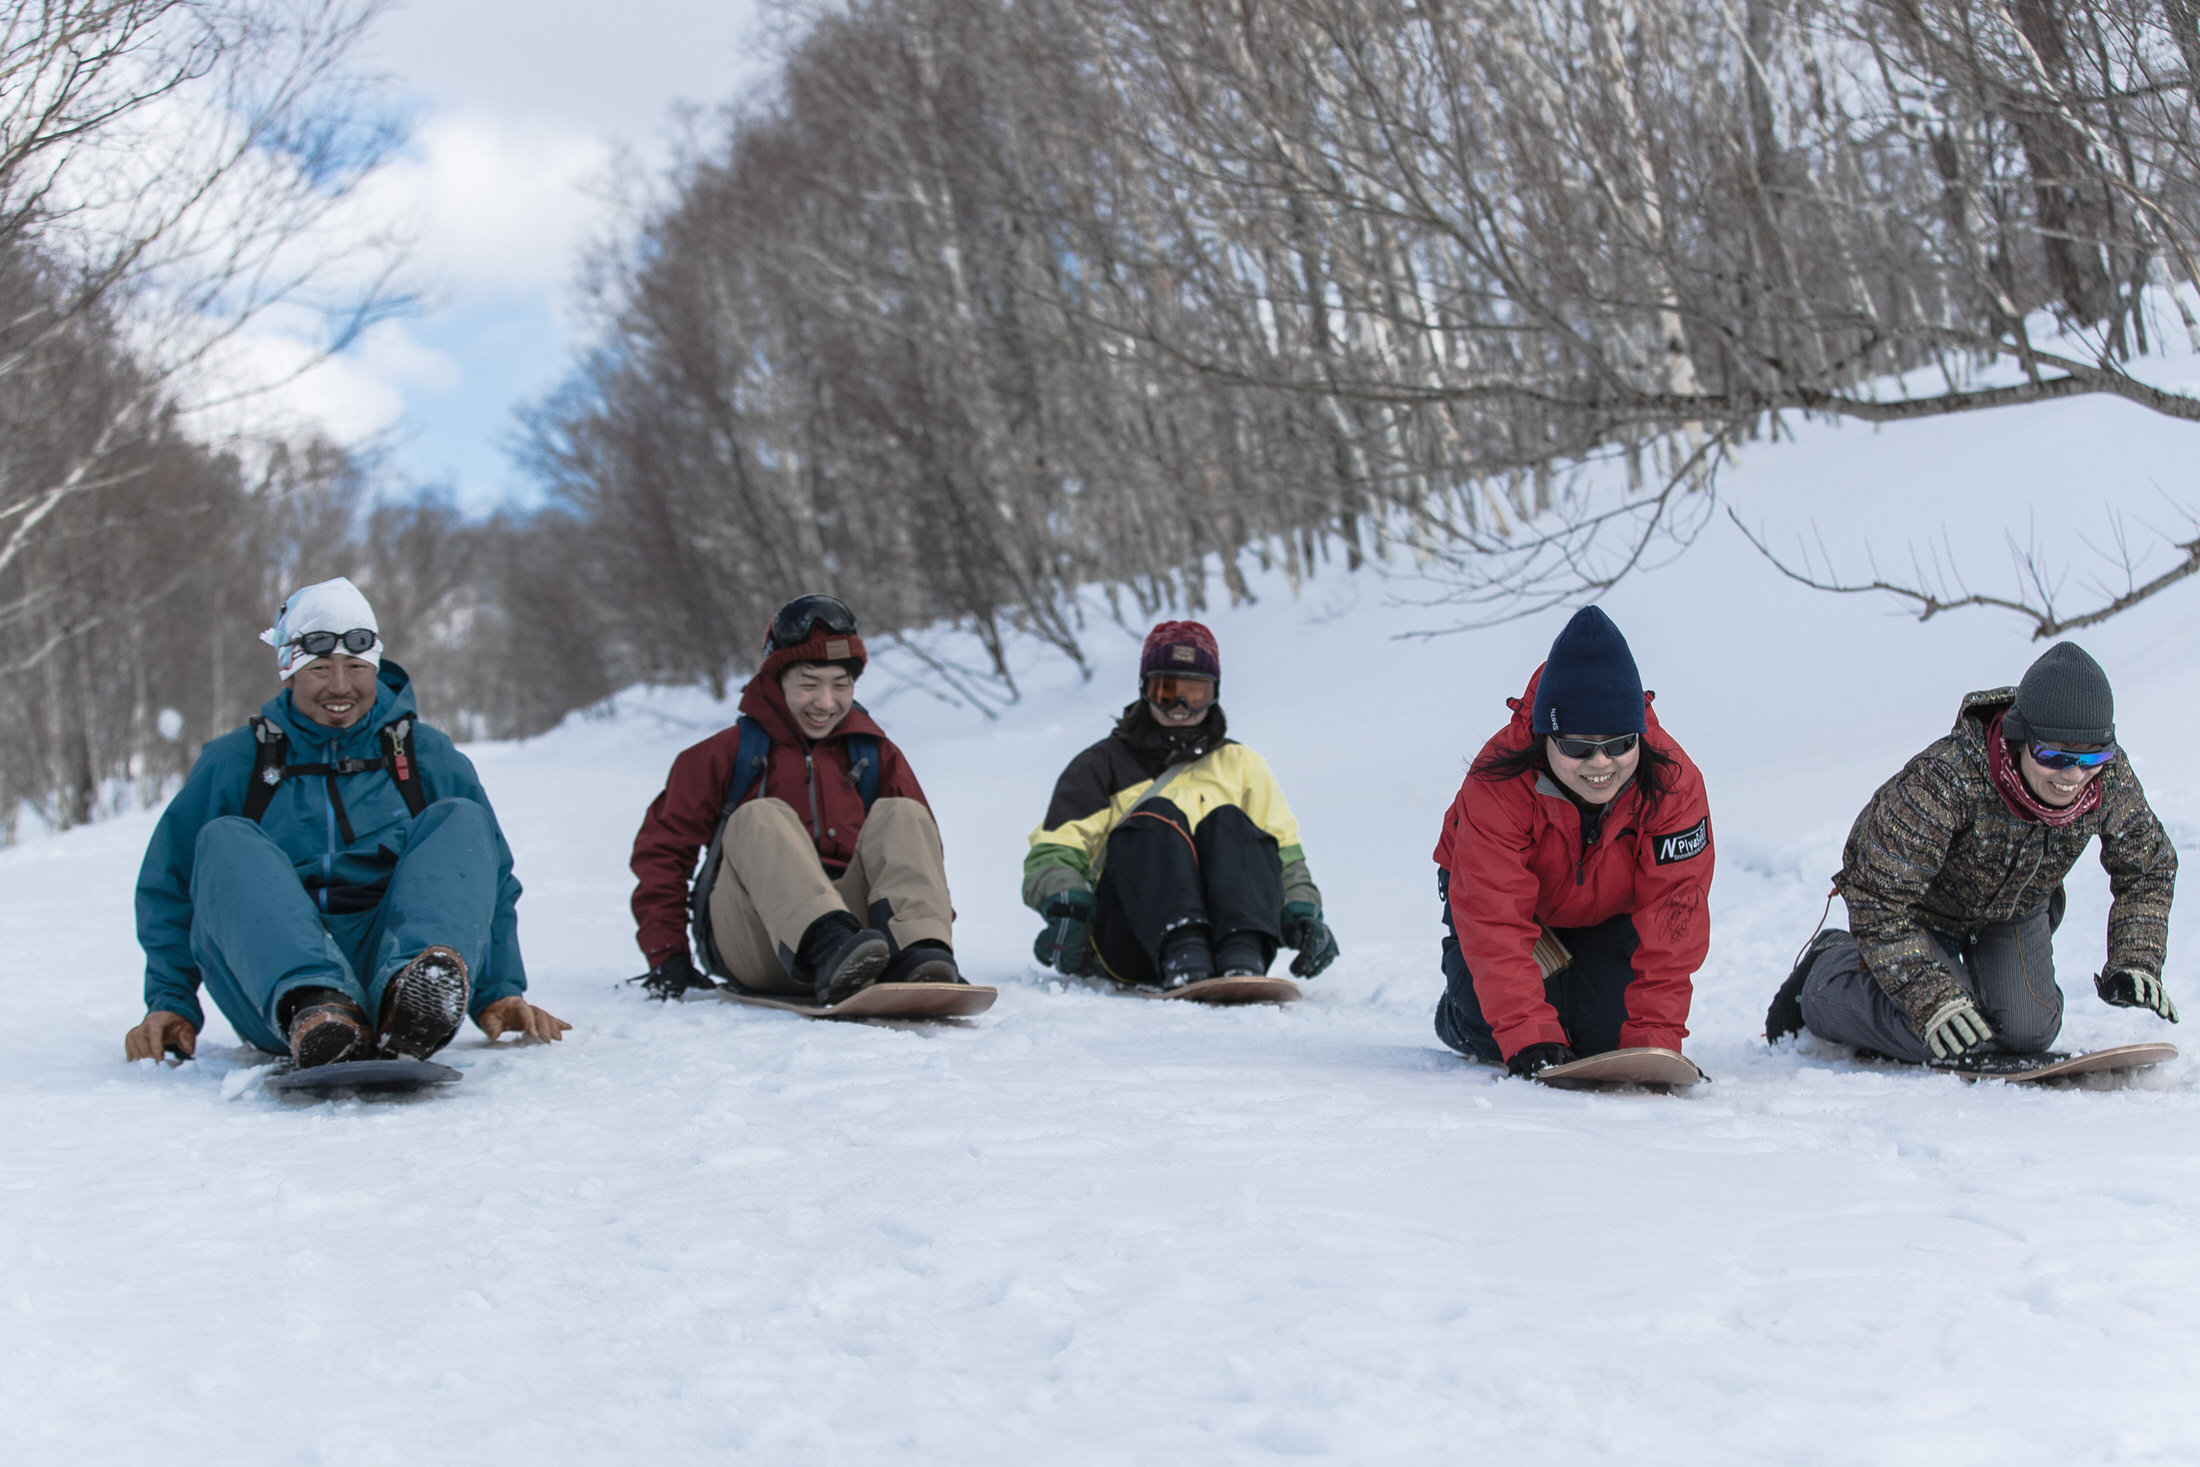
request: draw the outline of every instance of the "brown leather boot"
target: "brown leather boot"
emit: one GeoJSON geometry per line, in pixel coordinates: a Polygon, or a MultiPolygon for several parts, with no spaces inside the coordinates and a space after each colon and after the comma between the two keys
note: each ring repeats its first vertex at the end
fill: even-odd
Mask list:
{"type": "Polygon", "coordinates": [[[301,1006],[290,1019],[287,1036],[293,1061],[301,1069],[342,1062],[361,1055],[372,1044],[373,1035],[362,1012],[349,1001],[331,991],[328,1000],[301,1006]]]}

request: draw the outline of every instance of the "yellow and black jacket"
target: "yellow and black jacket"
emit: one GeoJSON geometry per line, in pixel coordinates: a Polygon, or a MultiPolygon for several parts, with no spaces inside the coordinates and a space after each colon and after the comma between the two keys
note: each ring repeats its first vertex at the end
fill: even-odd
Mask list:
{"type": "Polygon", "coordinates": [[[1193,830],[1214,810],[1233,805],[1277,841],[1287,902],[1306,901],[1319,908],[1322,900],[1307,867],[1296,821],[1265,760],[1254,750],[1227,737],[1225,717],[1219,705],[1195,728],[1171,731],[1156,723],[1142,700],[1127,707],[1113,734],[1078,753],[1059,777],[1043,824],[1031,834],[1021,891],[1026,905],[1042,913],[1049,899],[1064,890],[1089,889],[1099,878],[1110,833],[1163,777],[1169,780],[1161,796],[1181,810],[1193,830]]]}

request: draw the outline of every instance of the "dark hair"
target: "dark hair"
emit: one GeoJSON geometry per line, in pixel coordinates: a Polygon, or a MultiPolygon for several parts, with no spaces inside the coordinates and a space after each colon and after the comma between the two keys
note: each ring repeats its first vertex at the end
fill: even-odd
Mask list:
{"type": "MultiPolygon", "coordinates": [[[[1516,749],[1496,748],[1485,751],[1471,766],[1470,777],[1495,783],[1517,778],[1530,772],[1547,773],[1549,769],[1545,751],[1548,735],[1535,735],[1527,745],[1516,749]]],[[[1672,788],[1677,762],[1644,737],[1637,743],[1641,756],[1634,779],[1646,804],[1657,801],[1672,788]]]]}

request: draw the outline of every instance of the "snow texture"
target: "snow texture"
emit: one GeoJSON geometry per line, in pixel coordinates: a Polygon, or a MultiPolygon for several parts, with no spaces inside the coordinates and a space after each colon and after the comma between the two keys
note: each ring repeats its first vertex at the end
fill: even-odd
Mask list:
{"type": "MultiPolygon", "coordinates": [[[[442,1056],[468,1078],[426,1098],[307,1103],[276,1096],[218,1019],[193,1065],[123,1065],[120,1038],[141,1011],[129,889],[154,817],[140,814],[0,852],[0,1453],[12,1462],[1080,1462],[2090,1463],[2200,1460],[2193,1323],[2200,1315],[2200,1072],[2188,1056],[2122,1089],[2037,1091],[1903,1071],[1759,1038],[1766,1001],[1815,923],[1847,824],[1877,783],[1949,725],[1964,691],[2014,681],[2038,649],[2015,622],[1975,612],[1916,625],[1876,599],[1828,597],[1788,584],[1716,522],[1692,554],[1607,596],[1670,728],[1707,771],[1720,850],[1711,956],[1699,977],[1689,1051],[1717,1080],[1686,1097],[1562,1094],[1462,1062],[1432,1038],[1439,933],[1429,850],[1468,756],[1499,724],[1563,615],[1432,641],[1398,638],[1438,618],[1398,607],[1380,577],[1327,572],[1299,599],[1262,577],[1258,605],[1214,610],[1233,730],[1267,755],[1295,806],[1345,957],[1290,1009],[1206,1010],[1066,987],[1033,968],[1017,868],[1057,771],[1132,695],[1138,630],[1093,625],[1094,679],[1026,648],[1023,699],[991,723],[876,671],[862,691],[913,759],[944,825],[966,970],[1003,993],[982,1019],[930,1029],[828,1024],[712,1002],[658,1007],[634,989],[628,843],[673,754],[730,715],[694,692],[635,692],[534,742],[472,748],[517,853],[533,997],[577,1025],[554,1049],[462,1039],[442,1056]]],[[[2100,529],[2104,498],[2144,512],[2191,484],[2189,429],[2104,401],[1883,431],[1815,429],[1753,451],[1722,491],[1779,536],[1819,519],[1837,552],[1949,534],[1982,574],[2029,513],[2057,544],[2100,529]]],[[[2200,851],[2196,590],[2185,586],[2081,639],[2112,673],[2124,741],[2188,858],[2200,851]]],[[[2059,954],[2074,1048],[2185,1034],[2093,999],[2108,893],[2090,860],[2076,874],[2059,954]]],[[[2170,987],[2200,1008],[2190,901],[2175,916],[2170,987]]]]}

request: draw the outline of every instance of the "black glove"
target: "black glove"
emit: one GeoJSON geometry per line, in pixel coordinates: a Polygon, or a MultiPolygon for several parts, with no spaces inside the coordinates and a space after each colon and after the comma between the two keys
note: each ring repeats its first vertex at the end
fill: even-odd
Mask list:
{"type": "Polygon", "coordinates": [[[1294,900],[1283,908],[1282,935],[1284,944],[1299,950],[1289,969],[1297,977],[1311,978],[1321,973],[1340,955],[1340,949],[1331,931],[1322,920],[1320,910],[1314,903],[1294,900]]]}
{"type": "Polygon", "coordinates": [[[1091,890],[1080,887],[1062,891],[1049,898],[1040,913],[1049,923],[1034,941],[1034,957],[1041,964],[1068,976],[1076,976],[1092,972],[1094,955],[1091,942],[1091,930],[1095,899],[1091,890]]]}
{"type": "Polygon", "coordinates": [[[710,989],[716,986],[713,981],[696,969],[690,955],[683,951],[641,975],[627,981],[641,984],[650,997],[662,1001],[674,1000],[690,989],[710,989]]]}
{"type": "Polygon", "coordinates": [[[2171,1023],[2179,1022],[2178,1011],[2160,978],[2128,969],[2119,969],[2102,973],[2095,979],[2097,991],[2104,1002],[2114,1006],[2147,1008],[2171,1023]]]}
{"type": "Polygon", "coordinates": [[[1527,1046],[1514,1054],[1507,1064],[1508,1074],[1521,1078],[1531,1078],[1546,1068],[1571,1063],[1577,1057],[1567,1045],[1547,1042],[1527,1046]]]}

